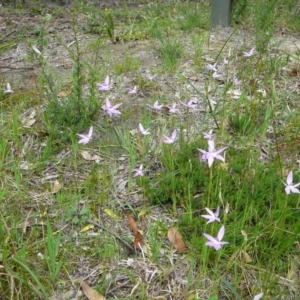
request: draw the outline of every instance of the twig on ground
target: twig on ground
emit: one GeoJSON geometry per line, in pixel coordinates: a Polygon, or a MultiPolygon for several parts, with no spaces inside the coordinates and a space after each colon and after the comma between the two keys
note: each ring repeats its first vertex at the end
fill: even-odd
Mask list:
{"type": "Polygon", "coordinates": [[[8,33],[0,39],[0,42],[3,42],[5,38],[6,38],[15,32],[16,32],[16,29],[12,30],[12,31],[8,33]]]}
{"type": "Polygon", "coordinates": [[[119,236],[115,233],[106,228],[100,224],[91,220],[86,221],[104,230],[115,237],[116,238],[128,248],[132,251],[135,252],[135,250],[132,246],[119,236]]]}

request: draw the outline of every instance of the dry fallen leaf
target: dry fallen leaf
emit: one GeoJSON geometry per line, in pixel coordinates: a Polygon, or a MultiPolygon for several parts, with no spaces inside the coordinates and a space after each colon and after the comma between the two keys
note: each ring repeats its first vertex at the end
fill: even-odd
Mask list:
{"type": "Polygon", "coordinates": [[[72,91],[73,86],[70,87],[70,88],[66,90],[62,90],[57,93],[57,96],[60,97],[65,97],[69,95],[72,91]]]}
{"type": "Polygon", "coordinates": [[[253,261],[249,254],[245,251],[242,251],[241,253],[241,257],[244,262],[247,263],[252,263],[253,261]]]}
{"type": "Polygon", "coordinates": [[[237,259],[242,262],[246,263],[250,263],[254,261],[252,259],[251,257],[246,251],[242,250],[241,251],[237,251],[233,252],[233,253],[230,258],[229,261],[232,262],[236,259],[237,259]]]}
{"type": "Polygon", "coordinates": [[[133,136],[137,135],[139,132],[137,129],[134,129],[130,131],[130,135],[133,136]]]}
{"type": "Polygon", "coordinates": [[[143,209],[144,210],[142,210],[138,213],[138,217],[139,219],[147,213],[147,211],[143,209]]]}
{"type": "Polygon", "coordinates": [[[240,90],[236,89],[231,89],[227,91],[227,94],[233,98],[234,99],[239,99],[242,94],[242,92],[240,90]]]}
{"type": "Polygon", "coordinates": [[[139,249],[143,244],[143,240],[142,235],[140,231],[137,231],[134,238],[134,245],[135,249],[139,249]]]}
{"type": "Polygon", "coordinates": [[[44,211],[39,214],[39,215],[41,218],[47,215],[47,210],[44,210],[44,211]]]}
{"type": "Polygon", "coordinates": [[[231,256],[229,260],[231,262],[232,262],[236,259],[239,252],[238,251],[234,251],[231,256]]]}
{"type": "Polygon", "coordinates": [[[35,117],[36,113],[36,111],[34,110],[30,110],[28,111],[27,111],[19,117],[20,121],[20,123],[21,123],[23,127],[29,127],[33,125],[36,121],[34,117],[35,117]]]}
{"type": "Polygon", "coordinates": [[[60,191],[62,187],[58,180],[55,180],[53,186],[52,192],[55,194],[60,191]]]}
{"type": "Polygon", "coordinates": [[[102,158],[101,157],[97,155],[93,155],[91,154],[87,151],[83,150],[82,152],[81,150],[81,154],[84,159],[90,161],[100,161],[104,159],[102,158]]]}
{"type": "Polygon", "coordinates": [[[141,232],[139,231],[136,223],[131,215],[127,212],[126,213],[126,217],[127,215],[128,222],[134,234],[134,245],[135,249],[136,249],[140,248],[143,244],[143,240],[141,232]]]}
{"type": "Polygon", "coordinates": [[[84,280],[81,280],[81,286],[84,293],[86,297],[90,300],[106,300],[104,296],[103,296],[95,290],[88,285],[84,280]]]}
{"type": "Polygon", "coordinates": [[[136,234],[138,230],[137,224],[136,223],[131,215],[127,212],[126,214],[128,221],[129,224],[134,234],[136,234]]]}
{"type": "Polygon", "coordinates": [[[106,208],[105,207],[104,212],[112,218],[115,219],[119,218],[118,217],[111,209],[106,208]]]}
{"type": "Polygon", "coordinates": [[[20,166],[20,170],[29,170],[33,165],[33,164],[26,161],[21,161],[19,168],[20,166]]]}
{"type": "Polygon", "coordinates": [[[87,225],[80,230],[80,233],[83,233],[89,230],[94,228],[94,225],[93,224],[89,224],[87,225]]]}
{"type": "Polygon", "coordinates": [[[169,240],[175,248],[177,250],[180,252],[182,252],[186,250],[187,249],[185,243],[184,243],[181,235],[177,229],[173,227],[171,227],[168,231],[168,232],[167,236],[169,240]]]}
{"type": "Polygon", "coordinates": [[[26,120],[26,121],[22,123],[23,127],[29,127],[33,125],[36,121],[35,119],[30,119],[26,120]]]}

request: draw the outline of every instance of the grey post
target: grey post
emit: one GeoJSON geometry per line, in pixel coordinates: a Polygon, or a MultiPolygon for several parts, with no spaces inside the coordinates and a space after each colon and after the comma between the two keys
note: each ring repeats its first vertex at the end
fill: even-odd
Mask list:
{"type": "Polygon", "coordinates": [[[226,27],[230,26],[231,16],[231,14],[232,0],[212,0],[211,20],[211,26],[212,28],[218,26],[226,27]]]}

